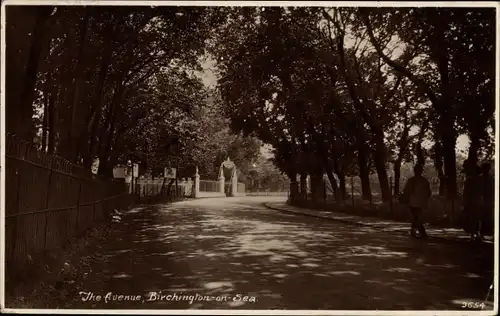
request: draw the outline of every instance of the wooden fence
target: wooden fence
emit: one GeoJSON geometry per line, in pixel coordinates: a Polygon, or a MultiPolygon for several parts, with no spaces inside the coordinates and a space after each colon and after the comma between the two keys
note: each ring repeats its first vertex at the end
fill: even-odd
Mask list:
{"type": "Polygon", "coordinates": [[[259,191],[255,191],[253,192],[246,192],[245,195],[248,196],[276,196],[287,197],[289,196],[289,192],[288,191],[278,192],[259,191]]]}
{"type": "Polygon", "coordinates": [[[200,180],[200,184],[199,188],[200,192],[219,192],[219,183],[218,181],[206,180],[200,180]]]}
{"type": "Polygon", "coordinates": [[[131,189],[137,202],[166,202],[178,200],[192,196],[194,182],[187,179],[178,179],[177,184],[177,190],[175,183],[170,184],[171,180],[160,178],[158,179],[135,179],[134,183],[131,189]]]}
{"type": "MultiPolygon", "coordinates": [[[[350,213],[355,209],[380,213],[397,214],[408,213],[406,205],[402,205],[398,200],[398,197],[393,195],[387,202],[383,202],[378,181],[373,175],[370,179],[371,196],[371,200],[364,200],[362,194],[361,181],[359,177],[346,177],[346,200],[338,201],[334,196],[332,188],[327,178],[324,177],[322,197],[321,201],[317,201],[321,207],[332,207],[337,206],[339,210],[348,207],[350,213]]],[[[439,191],[439,179],[435,178],[428,179],[431,186],[432,194],[428,204],[427,210],[423,216],[423,220],[433,223],[437,223],[451,225],[455,225],[460,218],[460,213],[464,204],[461,197],[464,179],[462,175],[457,176],[458,196],[454,199],[448,199],[438,195],[439,191]]],[[[302,195],[295,205],[305,207],[316,204],[312,202],[312,193],[309,184],[307,190],[307,195],[302,195]]],[[[401,178],[400,193],[402,190],[408,178],[401,178]]],[[[393,192],[394,182],[392,178],[389,178],[390,191],[393,192]]]]}
{"type": "Polygon", "coordinates": [[[246,187],[244,183],[238,182],[237,185],[237,192],[240,194],[245,194],[246,192],[246,187]]]}
{"type": "Polygon", "coordinates": [[[11,135],[7,135],[5,147],[6,158],[5,179],[5,207],[6,233],[5,256],[7,264],[22,265],[27,261],[29,255],[40,253],[61,247],[69,238],[78,236],[88,229],[110,218],[109,213],[115,208],[125,207],[130,201],[125,184],[94,175],[91,172],[62,158],[39,151],[31,144],[18,139],[11,135]]]}

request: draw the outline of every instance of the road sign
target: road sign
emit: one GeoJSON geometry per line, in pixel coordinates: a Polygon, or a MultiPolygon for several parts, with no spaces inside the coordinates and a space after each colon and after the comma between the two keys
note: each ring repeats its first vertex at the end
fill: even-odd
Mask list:
{"type": "Polygon", "coordinates": [[[167,178],[176,178],[176,168],[164,168],[164,177],[167,178]]]}
{"type": "Polygon", "coordinates": [[[126,176],[126,170],[127,168],[123,166],[118,166],[113,168],[113,177],[116,178],[125,178],[126,176]]]}

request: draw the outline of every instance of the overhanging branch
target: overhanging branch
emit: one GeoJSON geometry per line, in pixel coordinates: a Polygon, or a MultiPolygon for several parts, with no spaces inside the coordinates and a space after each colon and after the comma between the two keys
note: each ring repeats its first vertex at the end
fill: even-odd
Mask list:
{"type": "Polygon", "coordinates": [[[359,8],[359,12],[361,15],[365,25],[371,42],[377,52],[388,65],[392,67],[396,71],[401,73],[411,80],[411,81],[425,92],[434,106],[438,106],[438,98],[432,90],[430,86],[422,79],[412,73],[404,66],[388,57],[383,51],[380,44],[379,44],[374,35],[368,15],[365,8],[359,8]]]}

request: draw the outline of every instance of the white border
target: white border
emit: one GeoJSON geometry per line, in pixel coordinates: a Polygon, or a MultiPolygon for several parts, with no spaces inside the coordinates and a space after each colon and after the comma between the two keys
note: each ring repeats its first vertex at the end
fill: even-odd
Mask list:
{"type": "MultiPolygon", "coordinates": [[[[500,70],[500,21],[500,5],[496,2],[491,1],[471,2],[374,2],[360,1],[347,2],[315,1],[200,1],[126,1],[64,0],[6,0],[2,2],[1,15],[1,85],[0,96],[1,100],[0,111],[0,227],[5,228],[5,212],[4,206],[5,186],[5,174],[4,170],[5,162],[5,95],[5,68],[5,5],[85,5],[134,6],[163,6],[167,5],[184,6],[291,6],[346,7],[487,7],[496,8],[496,97],[495,170],[495,223],[500,219],[499,208],[500,189],[499,182],[499,131],[498,114],[500,99],[500,82],[499,78],[500,70]]],[[[118,314],[122,315],[141,314],[162,314],[169,315],[173,314],[226,315],[413,315],[417,314],[422,315],[494,315],[498,313],[498,295],[499,227],[495,224],[494,250],[494,302],[493,311],[473,311],[469,310],[455,311],[355,311],[295,310],[189,310],[131,310],[43,309],[22,309],[2,308],[1,312],[44,314],[118,314]]],[[[4,306],[5,298],[1,293],[5,293],[5,264],[5,230],[0,228],[0,306],[4,306]]]]}
{"type": "MultiPolygon", "coordinates": [[[[499,137],[499,119],[500,89],[500,20],[500,5],[496,2],[496,79],[495,77],[496,86],[495,90],[496,94],[496,98],[495,121],[496,125],[495,142],[495,202],[495,224],[499,223],[500,216],[499,211],[500,186],[499,177],[499,149],[498,147],[500,138],[499,137]]],[[[495,314],[498,314],[498,297],[499,267],[499,225],[495,225],[494,234],[494,301],[494,310],[495,314]]]]}
{"type": "Polygon", "coordinates": [[[0,48],[1,52],[0,63],[1,61],[0,92],[0,167],[0,310],[5,304],[5,298],[3,293],[5,293],[5,241],[5,226],[6,228],[4,207],[5,203],[5,163],[5,92],[5,54],[5,8],[3,2],[0,12],[1,16],[1,44],[0,48]]]}
{"type": "Polygon", "coordinates": [[[3,309],[2,312],[10,313],[29,314],[99,314],[126,315],[135,315],[139,314],[152,315],[156,315],[160,314],[167,315],[312,315],[376,315],[382,316],[391,315],[406,315],[410,316],[419,315],[430,315],[434,316],[439,315],[458,315],[462,316],[467,315],[497,315],[492,311],[473,311],[469,310],[457,311],[442,311],[438,310],[434,311],[392,311],[378,310],[374,311],[338,310],[257,310],[236,310],[232,309],[220,310],[202,310],[198,309],[184,310],[147,310],[145,309],[131,310],[93,309],[26,309],[3,309]]]}

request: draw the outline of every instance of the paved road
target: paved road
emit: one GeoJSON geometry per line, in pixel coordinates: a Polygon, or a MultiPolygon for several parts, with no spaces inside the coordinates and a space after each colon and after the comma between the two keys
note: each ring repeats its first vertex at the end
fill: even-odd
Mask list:
{"type": "MultiPolygon", "coordinates": [[[[280,199],[271,197],[236,198],[191,200],[171,205],[160,205],[136,208],[127,213],[110,240],[95,251],[96,262],[92,265],[87,278],[79,284],[73,284],[75,295],[67,298],[67,308],[206,309],[274,309],[397,310],[462,309],[462,302],[484,302],[492,279],[493,261],[487,250],[468,246],[416,240],[408,237],[327,220],[285,214],[262,207],[262,202],[280,199]],[[99,302],[93,299],[83,302],[77,291],[84,291],[103,296],[99,302]],[[108,296],[112,301],[104,302],[104,295],[109,292],[129,297],[108,296]]],[[[486,309],[492,308],[491,302],[487,302],[486,309]]]]}

